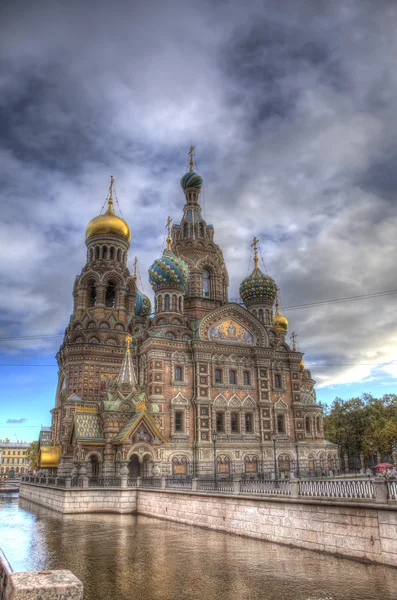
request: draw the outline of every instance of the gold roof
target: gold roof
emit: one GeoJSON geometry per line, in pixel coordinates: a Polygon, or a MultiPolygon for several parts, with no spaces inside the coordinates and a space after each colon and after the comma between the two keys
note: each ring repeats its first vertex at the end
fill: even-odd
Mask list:
{"type": "Polygon", "coordinates": [[[279,310],[278,298],[276,298],[276,309],[275,313],[273,317],[273,322],[276,330],[285,331],[288,329],[288,319],[284,316],[283,316],[279,310]]]}
{"type": "Polygon", "coordinates": [[[105,214],[93,218],[88,224],[86,230],[86,239],[98,235],[114,235],[130,242],[131,238],[131,231],[125,220],[115,214],[113,206],[112,191],[114,181],[112,175],[109,191],[108,204],[108,208],[105,214]]]}
{"type": "Polygon", "coordinates": [[[61,450],[59,446],[41,446],[39,453],[39,467],[53,468],[57,468],[60,460],[61,450]]]}

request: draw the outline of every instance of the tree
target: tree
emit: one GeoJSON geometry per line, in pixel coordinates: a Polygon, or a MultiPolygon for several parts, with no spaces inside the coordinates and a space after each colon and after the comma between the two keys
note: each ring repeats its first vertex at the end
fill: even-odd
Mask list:
{"type": "Polygon", "coordinates": [[[32,441],[28,449],[26,456],[29,462],[29,465],[28,465],[30,469],[37,469],[38,467],[39,455],[39,442],[37,441],[32,441]]]}
{"type": "Polygon", "coordinates": [[[397,395],[388,394],[379,399],[373,397],[369,394],[365,394],[360,398],[354,398],[347,400],[336,398],[332,404],[329,412],[324,419],[324,432],[327,439],[340,445],[341,455],[358,456],[362,453],[368,457],[379,452],[385,455],[391,454],[393,443],[397,442],[397,395]]]}

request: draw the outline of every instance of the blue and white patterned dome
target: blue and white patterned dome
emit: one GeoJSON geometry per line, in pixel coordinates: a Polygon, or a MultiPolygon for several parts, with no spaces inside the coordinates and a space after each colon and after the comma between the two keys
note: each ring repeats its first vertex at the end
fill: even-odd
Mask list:
{"type": "Polygon", "coordinates": [[[146,317],[150,314],[151,310],[151,303],[149,298],[144,294],[137,289],[136,292],[135,315],[142,317],[146,317]]]}
{"type": "Polygon", "coordinates": [[[274,280],[269,276],[265,274],[257,267],[248,277],[244,279],[240,286],[240,296],[246,305],[263,303],[264,302],[273,304],[277,294],[277,286],[274,280]]]}
{"type": "Polygon", "coordinates": [[[188,188],[195,188],[199,190],[202,188],[203,184],[203,180],[201,176],[195,172],[194,171],[190,171],[183,175],[181,179],[180,184],[183,190],[185,190],[188,188]]]}
{"type": "Polygon", "coordinates": [[[189,273],[186,263],[175,255],[171,250],[166,249],[163,254],[163,256],[155,261],[149,269],[149,279],[150,283],[155,290],[158,288],[168,286],[181,288],[184,293],[186,289],[188,281],[189,273]]]}

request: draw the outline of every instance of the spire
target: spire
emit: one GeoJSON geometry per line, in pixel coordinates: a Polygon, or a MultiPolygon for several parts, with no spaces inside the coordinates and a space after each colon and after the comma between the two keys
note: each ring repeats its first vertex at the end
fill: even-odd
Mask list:
{"type": "Polygon", "coordinates": [[[258,254],[257,245],[259,241],[257,237],[254,236],[252,245],[251,246],[254,250],[254,257],[255,269],[259,268],[258,267],[258,254]]]}
{"type": "Polygon", "coordinates": [[[171,227],[172,221],[171,217],[168,217],[166,227],[167,227],[168,235],[166,239],[167,245],[167,250],[171,251],[172,238],[171,235],[171,227]]]}
{"type": "Polygon", "coordinates": [[[133,279],[136,284],[137,278],[138,280],[137,273],[137,268],[138,258],[139,257],[135,256],[133,264],[134,270],[134,272],[133,279]]]}
{"type": "Polygon", "coordinates": [[[130,349],[130,344],[132,340],[132,336],[128,333],[125,339],[126,345],[126,350],[122,366],[119,373],[118,382],[119,385],[124,384],[128,384],[134,387],[137,383],[134,366],[133,366],[130,349]]]}
{"type": "Polygon", "coordinates": [[[112,193],[113,195],[114,178],[112,174],[111,176],[109,190],[107,199],[108,203],[108,208],[107,213],[110,214],[114,214],[113,204],[113,200],[112,193]]]}
{"type": "Polygon", "coordinates": [[[194,160],[193,155],[195,148],[194,146],[191,146],[189,152],[188,151],[189,159],[189,171],[192,172],[194,171],[194,160]]]}
{"type": "Polygon", "coordinates": [[[286,331],[288,327],[288,321],[286,317],[282,315],[279,309],[279,302],[278,295],[277,293],[275,305],[276,308],[275,313],[273,317],[273,322],[276,330],[281,331],[286,331]]]}
{"type": "Polygon", "coordinates": [[[293,330],[290,337],[292,342],[292,351],[296,352],[296,334],[293,330]]]}

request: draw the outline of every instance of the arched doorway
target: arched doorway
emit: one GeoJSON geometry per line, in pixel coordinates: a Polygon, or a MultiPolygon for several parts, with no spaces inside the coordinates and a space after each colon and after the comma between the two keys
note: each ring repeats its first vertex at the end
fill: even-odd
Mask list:
{"type": "Polygon", "coordinates": [[[132,456],[128,464],[128,470],[130,479],[131,478],[136,478],[140,476],[141,468],[141,466],[137,455],[132,455],[132,456]]]}
{"type": "Polygon", "coordinates": [[[95,455],[91,455],[90,458],[90,477],[93,478],[98,478],[99,476],[99,464],[98,457],[95,455]]]}

